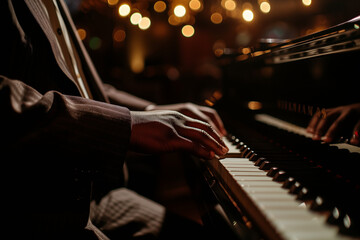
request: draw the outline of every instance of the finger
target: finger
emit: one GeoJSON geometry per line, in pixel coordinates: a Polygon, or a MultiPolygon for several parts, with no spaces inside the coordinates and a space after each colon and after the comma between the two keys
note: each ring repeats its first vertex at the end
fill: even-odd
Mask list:
{"type": "Polygon", "coordinates": [[[344,131],[344,126],[346,126],[346,115],[340,115],[336,120],[332,122],[327,130],[323,139],[323,141],[328,142],[328,143],[333,142],[341,137],[341,133],[345,132],[344,131]]]}
{"type": "Polygon", "coordinates": [[[190,110],[188,109],[187,109],[182,112],[186,115],[199,120],[207,123],[211,125],[217,132],[222,134],[222,132],[213,121],[212,119],[196,108],[190,110]]]}
{"type": "Polygon", "coordinates": [[[200,129],[206,131],[211,136],[220,144],[227,149],[228,149],[226,145],[223,141],[222,138],[216,130],[209,124],[204,123],[199,121],[187,121],[186,124],[186,126],[190,126],[191,127],[200,129]]]}
{"type": "Polygon", "coordinates": [[[210,118],[215,125],[219,130],[221,134],[226,135],[227,133],[227,132],[221,119],[217,112],[213,109],[205,108],[206,109],[202,108],[199,110],[201,111],[210,118]]]}
{"type": "Polygon", "coordinates": [[[306,132],[313,133],[314,133],[317,125],[318,125],[318,123],[320,119],[320,115],[316,114],[315,114],[310,121],[306,130],[308,131],[306,132]]]}
{"type": "Polygon", "coordinates": [[[353,135],[351,139],[350,138],[350,143],[354,145],[360,146],[360,121],[358,121],[354,128],[353,133],[353,135]]]}
{"type": "Polygon", "coordinates": [[[315,129],[314,130],[314,134],[313,139],[316,140],[321,140],[321,137],[326,133],[330,126],[335,120],[338,116],[338,114],[327,112],[325,116],[321,115],[320,117],[319,115],[319,120],[315,129]]]}
{"type": "Polygon", "coordinates": [[[206,150],[215,152],[215,154],[220,155],[224,155],[228,150],[220,144],[208,133],[204,130],[196,128],[185,126],[184,127],[177,129],[178,133],[182,136],[190,140],[196,144],[199,144],[203,146],[206,150]]]}
{"type": "Polygon", "coordinates": [[[182,140],[178,142],[179,148],[180,148],[191,153],[196,156],[205,159],[212,159],[215,157],[215,153],[214,151],[210,151],[204,148],[203,146],[192,141],[184,138],[182,138],[182,140]]]}

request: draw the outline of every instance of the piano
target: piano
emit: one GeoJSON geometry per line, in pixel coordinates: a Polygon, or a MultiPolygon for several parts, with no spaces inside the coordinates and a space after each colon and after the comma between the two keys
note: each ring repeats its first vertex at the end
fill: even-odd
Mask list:
{"type": "Polygon", "coordinates": [[[227,155],[208,161],[196,160],[197,165],[203,176],[206,194],[203,201],[210,202],[218,208],[216,216],[221,216],[231,232],[228,239],[281,239],[286,240],[299,239],[360,239],[360,147],[354,146],[348,143],[349,135],[344,134],[337,143],[328,144],[321,141],[313,141],[305,129],[313,114],[324,114],[324,109],[341,105],[359,102],[360,32],[360,16],[351,20],[319,32],[294,39],[274,43],[270,41],[253,48],[248,52],[225,51],[220,60],[224,77],[223,97],[219,100],[211,98],[230,133],[224,140],[230,149],[227,155]]]}

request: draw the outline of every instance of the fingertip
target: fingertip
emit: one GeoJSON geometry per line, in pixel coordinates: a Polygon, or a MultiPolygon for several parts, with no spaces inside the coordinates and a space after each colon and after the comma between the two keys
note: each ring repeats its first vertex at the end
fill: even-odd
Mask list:
{"type": "Polygon", "coordinates": [[[330,136],[324,136],[321,140],[325,142],[329,143],[333,142],[333,138],[330,136]]]}
{"type": "Polygon", "coordinates": [[[215,152],[211,151],[209,153],[209,159],[213,159],[215,156],[215,152]]]}
{"type": "Polygon", "coordinates": [[[310,127],[307,127],[306,130],[308,133],[314,133],[314,128],[310,127]]]}
{"type": "Polygon", "coordinates": [[[227,134],[227,132],[224,128],[222,131],[223,136],[226,136],[227,134]]]}
{"type": "Polygon", "coordinates": [[[350,139],[350,143],[354,145],[360,145],[360,140],[359,131],[355,131],[352,138],[350,139]]]}
{"type": "Polygon", "coordinates": [[[317,134],[314,134],[312,138],[312,139],[318,141],[316,140],[321,140],[321,136],[317,134]]]}

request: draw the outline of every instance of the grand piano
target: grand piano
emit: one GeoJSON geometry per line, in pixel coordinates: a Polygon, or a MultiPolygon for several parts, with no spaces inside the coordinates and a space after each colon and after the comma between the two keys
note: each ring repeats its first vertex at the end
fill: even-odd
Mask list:
{"type": "Polygon", "coordinates": [[[345,134],[336,143],[328,144],[321,141],[313,141],[305,129],[313,114],[325,114],[324,109],[342,105],[360,102],[359,81],[360,55],[360,16],[346,22],[316,33],[290,40],[283,41],[263,40],[261,44],[247,52],[225,51],[219,59],[224,75],[224,88],[223,97],[219,100],[215,97],[211,100],[222,117],[230,134],[224,139],[230,149],[229,153],[221,158],[208,161],[196,160],[205,188],[201,192],[203,206],[215,206],[216,211],[209,211],[209,219],[204,221],[216,228],[220,223],[213,219],[222,219],[230,233],[224,238],[246,239],[360,239],[360,148],[347,143],[350,135],[345,134]]]}

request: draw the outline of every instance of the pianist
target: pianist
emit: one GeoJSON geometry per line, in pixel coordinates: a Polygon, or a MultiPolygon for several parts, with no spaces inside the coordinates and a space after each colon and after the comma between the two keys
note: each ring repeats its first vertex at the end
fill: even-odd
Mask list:
{"type": "Polygon", "coordinates": [[[16,239],[23,234],[30,239],[106,239],[110,236],[116,236],[122,239],[151,236],[166,236],[167,229],[179,229],[175,232],[170,231],[171,239],[184,238],[197,229],[201,233],[201,226],[182,220],[170,221],[164,207],[124,188],[115,190],[106,195],[115,186],[119,186],[123,181],[124,156],[129,149],[148,153],[160,153],[172,151],[186,151],[206,159],[223,154],[227,151],[219,135],[225,131],[220,119],[214,110],[191,104],[170,105],[166,107],[150,106],[152,103],[124,93],[102,83],[82,43],[75,33],[75,28],[65,4],[62,0],[31,0],[19,1],[5,0],[0,2],[0,29],[2,34],[0,40],[0,97],[2,169],[2,175],[3,216],[2,232],[16,239]],[[94,219],[98,221],[98,228],[91,223],[94,219]],[[179,221],[181,229],[171,223],[179,221]],[[158,111],[143,111],[147,107],[158,111]]]}

